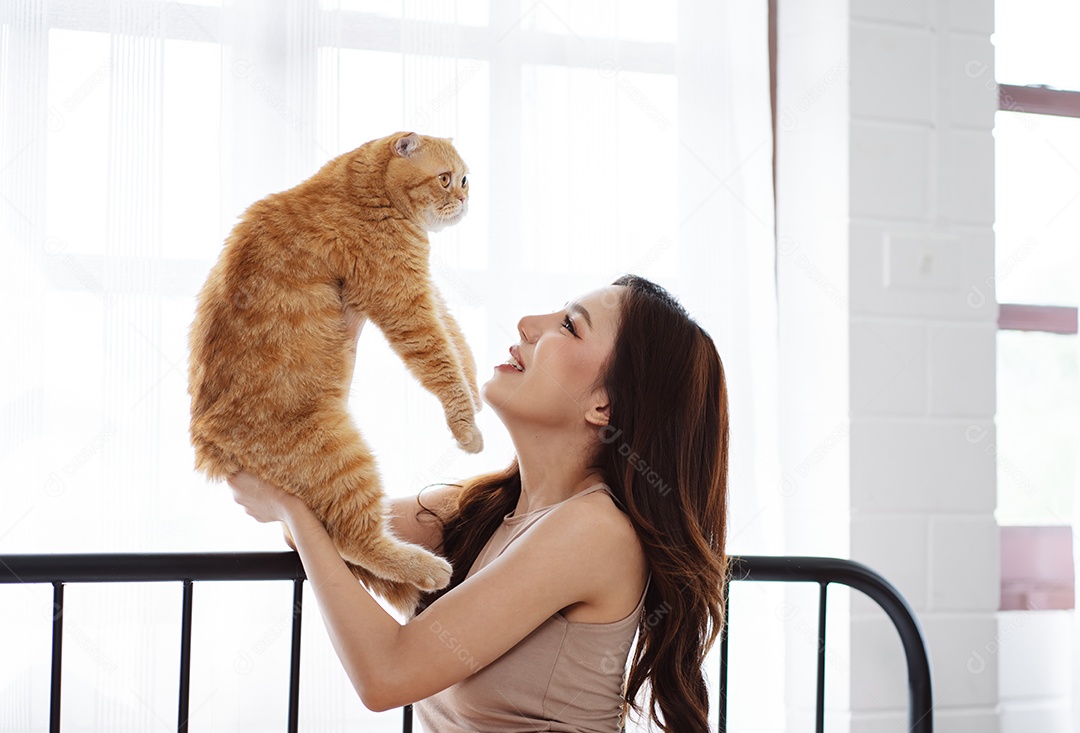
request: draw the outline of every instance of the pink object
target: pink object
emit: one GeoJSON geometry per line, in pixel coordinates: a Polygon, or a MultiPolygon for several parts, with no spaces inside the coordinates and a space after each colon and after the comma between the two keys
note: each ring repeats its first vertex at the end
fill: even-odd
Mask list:
{"type": "Polygon", "coordinates": [[[1001,578],[1001,610],[1065,610],[1074,608],[1074,572],[1072,527],[1067,526],[1005,526],[1000,528],[1001,578]]]}

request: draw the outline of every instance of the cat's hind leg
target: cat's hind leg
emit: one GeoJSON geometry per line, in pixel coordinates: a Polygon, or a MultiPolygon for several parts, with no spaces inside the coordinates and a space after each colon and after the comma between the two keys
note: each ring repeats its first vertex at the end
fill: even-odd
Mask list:
{"type": "Polygon", "coordinates": [[[422,593],[415,585],[387,580],[374,575],[364,567],[351,563],[346,563],[354,576],[358,578],[366,587],[369,591],[384,598],[407,619],[411,619],[414,615],[422,593]]]}
{"type": "Polygon", "coordinates": [[[398,540],[387,532],[383,531],[363,537],[361,541],[348,550],[341,549],[342,558],[367,568],[373,575],[391,582],[411,584],[426,592],[441,589],[449,583],[452,572],[451,565],[445,560],[418,546],[398,540]]]}
{"type": "Polygon", "coordinates": [[[447,561],[416,545],[399,540],[391,534],[386,519],[385,497],[372,453],[344,412],[335,417],[324,414],[316,422],[323,427],[306,432],[305,446],[296,445],[296,463],[289,469],[295,479],[305,476],[305,487],[295,491],[323,522],[341,556],[347,561],[366,568],[375,576],[394,583],[406,583],[427,591],[445,587],[450,580],[451,566],[447,561]]]}

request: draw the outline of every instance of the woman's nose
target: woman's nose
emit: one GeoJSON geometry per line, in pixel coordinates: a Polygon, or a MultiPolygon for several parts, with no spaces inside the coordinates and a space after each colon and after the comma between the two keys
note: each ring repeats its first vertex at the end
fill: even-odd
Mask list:
{"type": "Polygon", "coordinates": [[[524,342],[531,343],[535,342],[540,329],[537,316],[525,316],[520,319],[518,325],[518,330],[524,342]]]}

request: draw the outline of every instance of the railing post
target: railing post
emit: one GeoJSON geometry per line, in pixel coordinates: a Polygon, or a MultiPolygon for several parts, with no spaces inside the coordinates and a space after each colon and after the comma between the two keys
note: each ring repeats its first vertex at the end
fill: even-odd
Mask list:
{"type": "Polygon", "coordinates": [[[191,580],[183,580],[181,632],[179,694],[178,713],[178,733],[187,733],[188,727],[190,687],[191,645],[192,624],[193,584],[191,580]]]}
{"type": "Polygon", "coordinates": [[[725,578],[723,595],[724,603],[724,612],[723,621],[720,633],[720,662],[718,700],[718,733],[726,733],[727,697],[729,654],[728,636],[730,612],[730,581],[725,578]]]}
{"type": "Polygon", "coordinates": [[[816,727],[817,733],[824,733],[825,683],[825,666],[826,622],[827,582],[820,582],[818,626],[817,671],[816,727]]]}
{"type": "Polygon", "coordinates": [[[292,630],[291,649],[291,665],[288,720],[288,733],[298,733],[300,663],[302,616],[303,584],[303,578],[298,578],[293,580],[292,630]]]}
{"type": "Polygon", "coordinates": [[[50,710],[50,733],[60,733],[61,695],[61,681],[64,602],[64,583],[57,581],[53,581],[53,611],[50,710]]]}

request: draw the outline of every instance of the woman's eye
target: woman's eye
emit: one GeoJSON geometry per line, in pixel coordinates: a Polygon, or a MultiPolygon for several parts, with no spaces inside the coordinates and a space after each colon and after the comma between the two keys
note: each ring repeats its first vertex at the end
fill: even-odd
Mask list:
{"type": "Polygon", "coordinates": [[[563,327],[570,331],[571,333],[576,335],[576,331],[573,323],[569,316],[564,316],[563,327]]]}
{"type": "Polygon", "coordinates": [[[461,185],[463,188],[468,186],[467,180],[467,176],[463,176],[461,180],[461,185]]]}
{"type": "Polygon", "coordinates": [[[445,173],[439,176],[439,181],[443,187],[448,187],[450,183],[451,178],[449,174],[445,173]]]}

